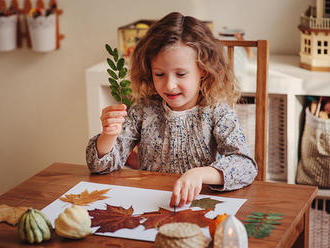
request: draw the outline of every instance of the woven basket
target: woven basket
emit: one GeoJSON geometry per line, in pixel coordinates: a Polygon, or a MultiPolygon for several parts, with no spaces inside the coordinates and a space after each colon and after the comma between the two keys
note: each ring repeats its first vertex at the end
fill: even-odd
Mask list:
{"type": "MultiPolygon", "coordinates": [[[[282,181],[287,181],[287,156],[286,152],[287,148],[286,123],[286,99],[285,95],[269,94],[268,123],[267,166],[267,179],[282,181]]],[[[251,154],[254,156],[255,144],[255,113],[256,105],[250,103],[246,104],[242,103],[235,106],[235,110],[238,116],[239,121],[248,141],[251,154]]]]}
{"type": "Polygon", "coordinates": [[[310,213],[310,220],[309,243],[309,247],[314,248],[330,248],[330,197],[317,197],[314,201],[311,208],[310,213]]]}
{"type": "Polygon", "coordinates": [[[206,237],[203,234],[199,226],[195,224],[189,223],[171,223],[163,225],[159,229],[159,231],[156,236],[155,243],[155,248],[204,248],[208,246],[208,242],[206,237]]]}

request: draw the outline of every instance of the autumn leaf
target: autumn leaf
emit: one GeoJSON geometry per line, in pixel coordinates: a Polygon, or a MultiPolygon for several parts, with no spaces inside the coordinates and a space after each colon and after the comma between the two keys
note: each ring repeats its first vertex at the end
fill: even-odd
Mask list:
{"type": "Polygon", "coordinates": [[[13,207],[3,204],[1,205],[0,206],[0,223],[3,222],[5,222],[12,225],[16,225],[20,217],[25,211],[29,209],[29,207],[13,207]]]}
{"type": "Polygon", "coordinates": [[[102,194],[108,193],[107,192],[111,189],[97,190],[95,190],[89,193],[87,189],[86,190],[79,194],[68,194],[63,197],[60,198],[62,201],[71,203],[77,205],[87,205],[92,202],[94,202],[98,200],[102,200],[108,198],[102,194]]]}
{"type": "Polygon", "coordinates": [[[204,227],[208,226],[211,220],[204,216],[204,215],[211,210],[200,210],[194,211],[190,209],[175,212],[160,208],[159,211],[150,212],[142,214],[141,217],[147,218],[147,220],[141,224],[147,229],[153,228],[157,228],[165,224],[175,222],[187,222],[196,224],[200,226],[200,227],[204,227]]]}
{"type": "Polygon", "coordinates": [[[190,206],[191,207],[199,207],[205,209],[211,209],[213,210],[218,203],[222,203],[224,201],[220,201],[219,201],[208,197],[197,200],[193,200],[190,206]]]}
{"type": "Polygon", "coordinates": [[[132,207],[125,209],[122,207],[113,206],[106,204],[106,210],[97,209],[93,210],[88,210],[89,214],[92,218],[92,227],[100,226],[96,231],[101,233],[108,232],[114,232],[118,230],[123,228],[127,228],[132,229],[138,226],[140,223],[141,216],[132,216],[134,210],[132,207]]]}

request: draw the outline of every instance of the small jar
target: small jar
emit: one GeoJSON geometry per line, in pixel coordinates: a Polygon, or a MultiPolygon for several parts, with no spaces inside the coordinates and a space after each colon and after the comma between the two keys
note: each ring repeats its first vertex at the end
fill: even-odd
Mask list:
{"type": "Polygon", "coordinates": [[[165,224],[160,227],[155,240],[155,248],[206,248],[208,245],[208,239],[204,235],[201,230],[199,226],[195,224],[189,223],[179,222],[181,223],[171,223],[165,224]]]}

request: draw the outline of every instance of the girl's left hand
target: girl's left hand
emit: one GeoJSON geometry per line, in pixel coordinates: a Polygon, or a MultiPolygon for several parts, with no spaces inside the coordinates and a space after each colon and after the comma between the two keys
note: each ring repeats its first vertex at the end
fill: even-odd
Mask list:
{"type": "Polygon", "coordinates": [[[194,168],[189,170],[180,177],[175,183],[173,190],[171,199],[170,204],[171,207],[178,206],[176,207],[181,207],[186,204],[190,204],[196,197],[200,192],[202,188],[202,175],[200,171],[198,171],[202,168],[194,168]],[[178,203],[179,199],[181,201],[178,203]]]}

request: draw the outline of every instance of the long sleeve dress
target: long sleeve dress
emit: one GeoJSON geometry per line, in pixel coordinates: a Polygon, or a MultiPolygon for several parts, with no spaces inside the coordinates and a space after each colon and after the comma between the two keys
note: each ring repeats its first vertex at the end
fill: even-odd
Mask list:
{"type": "Polygon", "coordinates": [[[184,111],[173,111],[158,97],[153,97],[148,100],[132,106],[129,110],[120,135],[119,135],[113,148],[109,153],[100,158],[97,153],[96,142],[99,134],[91,138],[86,149],[86,161],[91,173],[108,173],[119,169],[125,165],[128,156],[136,144],[140,144],[138,150],[140,169],[144,170],[174,173],[183,173],[192,168],[206,166],[211,166],[223,172],[224,178],[224,185],[218,190],[232,190],[241,188],[252,183],[257,173],[257,166],[249,151],[245,136],[239,125],[237,117],[233,110],[226,103],[221,103],[215,106],[197,106],[184,111]]]}

